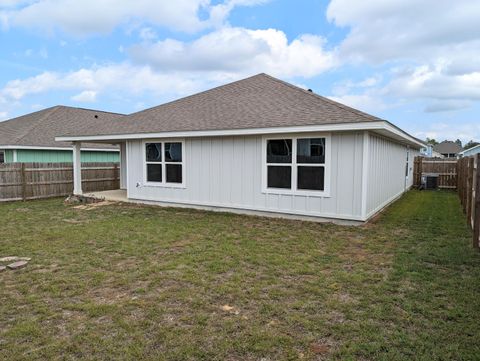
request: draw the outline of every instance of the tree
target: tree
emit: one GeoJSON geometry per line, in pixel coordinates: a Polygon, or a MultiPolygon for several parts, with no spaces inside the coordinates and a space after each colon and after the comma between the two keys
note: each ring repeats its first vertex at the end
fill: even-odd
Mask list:
{"type": "Polygon", "coordinates": [[[464,145],[463,149],[465,150],[469,149],[478,145],[480,145],[480,143],[472,140],[469,141],[469,142],[464,145]]]}
{"type": "Polygon", "coordinates": [[[454,142],[461,147],[462,148],[463,148],[462,141],[459,139],[458,139],[454,142]]]}
{"type": "Polygon", "coordinates": [[[433,145],[437,145],[438,143],[435,139],[431,138],[433,139],[427,137],[426,142],[428,144],[433,145]]]}

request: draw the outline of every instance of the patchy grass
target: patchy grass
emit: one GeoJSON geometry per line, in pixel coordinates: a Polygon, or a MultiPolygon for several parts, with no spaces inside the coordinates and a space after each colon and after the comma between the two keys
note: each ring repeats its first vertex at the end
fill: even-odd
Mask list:
{"type": "Polygon", "coordinates": [[[83,209],[63,205],[60,199],[0,205],[0,256],[32,256],[32,261],[23,270],[0,272],[0,359],[70,359],[235,360],[406,360],[478,360],[480,353],[480,254],[471,248],[470,234],[455,193],[411,191],[373,224],[358,228],[199,211],[116,204],[83,209]]]}

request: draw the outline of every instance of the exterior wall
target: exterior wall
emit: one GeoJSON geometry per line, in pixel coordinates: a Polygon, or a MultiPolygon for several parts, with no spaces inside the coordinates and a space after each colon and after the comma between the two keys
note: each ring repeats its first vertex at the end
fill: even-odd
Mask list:
{"type": "MultiPolygon", "coordinates": [[[[17,162],[31,162],[48,163],[71,162],[73,158],[72,151],[66,150],[37,150],[17,149],[17,162]]],[[[83,151],[81,155],[81,162],[119,162],[119,152],[91,151],[83,151]]],[[[14,162],[13,155],[13,150],[6,150],[6,162],[9,163],[14,162]]]]}
{"type": "Polygon", "coordinates": [[[127,190],[128,198],[140,200],[220,207],[324,217],[358,220],[362,220],[362,190],[363,132],[331,133],[331,184],[329,197],[269,194],[262,193],[262,136],[213,137],[209,138],[185,138],[184,166],[185,170],[185,188],[173,188],[144,185],[143,141],[127,141],[127,165],[128,169],[127,190]]]}
{"type": "Polygon", "coordinates": [[[369,218],[399,196],[413,185],[413,167],[414,157],[419,154],[419,150],[411,148],[382,137],[371,134],[369,134],[367,143],[369,160],[368,161],[366,182],[366,213],[365,218],[369,218]],[[409,152],[408,173],[408,179],[406,176],[407,152],[409,152]]]}

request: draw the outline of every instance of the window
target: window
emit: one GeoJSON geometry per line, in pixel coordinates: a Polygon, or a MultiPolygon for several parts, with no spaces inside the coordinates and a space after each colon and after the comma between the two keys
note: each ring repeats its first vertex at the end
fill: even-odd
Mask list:
{"type": "Polygon", "coordinates": [[[145,172],[146,178],[146,182],[151,183],[174,185],[183,185],[183,142],[147,142],[145,145],[145,160],[146,168],[145,172]]]}
{"type": "Polygon", "coordinates": [[[297,139],[297,189],[307,190],[324,191],[325,166],[325,138],[308,138],[304,139],[297,139]]]}
{"type": "Polygon", "coordinates": [[[269,193],[275,193],[314,194],[327,196],[328,186],[326,181],[327,177],[328,139],[327,135],[320,137],[289,137],[274,139],[264,139],[264,145],[265,155],[264,190],[269,193]]]}
{"type": "Polygon", "coordinates": [[[292,160],[292,139],[276,139],[267,141],[267,184],[269,188],[280,188],[289,189],[291,188],[292,160]]]}
{"type": "Polygon", "coordinates": [[[5,155],[4,151],[0,151],[0,164],[5,163],[5,155]]]}

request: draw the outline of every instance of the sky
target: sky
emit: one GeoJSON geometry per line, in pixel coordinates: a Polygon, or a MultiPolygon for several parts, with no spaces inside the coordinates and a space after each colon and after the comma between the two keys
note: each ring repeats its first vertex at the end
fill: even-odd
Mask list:
{"type": "Polygon", "coordinates": [[[480,1],[476,0],[324,0],[65,0],[0,0],[0,121],[59,104],[124,113],[131,113],[223,84],[263,72],[390,121],[419,138],[475,140],[480,141],[480,1]]]}

